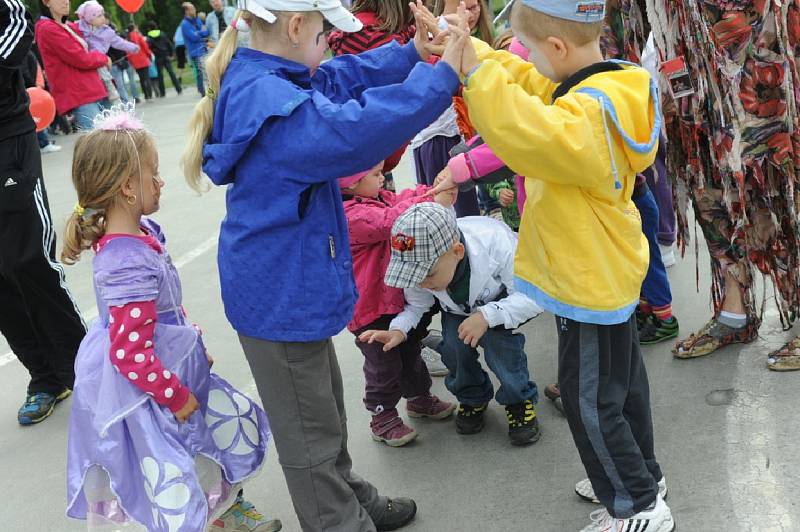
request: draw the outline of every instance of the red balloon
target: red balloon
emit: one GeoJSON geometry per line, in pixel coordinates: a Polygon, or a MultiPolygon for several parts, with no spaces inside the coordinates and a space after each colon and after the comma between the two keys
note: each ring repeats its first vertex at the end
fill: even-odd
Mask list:
{"type": "Polygon", "coordinates": [[[47,128],[52,122],[55,116],[56,109],[54,100],[49,92],[37,87],[32,87],[27,89],[30,101],[29,109],[36,125],[36,131],[39,132],[47,128]]]}
{"type": "Polygon", "coordinates": [[[131,14],[135,13],[143,6],[144,0],[116,0],[117,4],[125,11],[131,14]]]}

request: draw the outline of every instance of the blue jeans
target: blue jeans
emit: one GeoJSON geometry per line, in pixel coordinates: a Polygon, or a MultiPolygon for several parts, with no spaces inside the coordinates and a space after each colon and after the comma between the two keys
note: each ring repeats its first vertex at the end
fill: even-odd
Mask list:
{"type": "Polygon", "coordinates": [[[128,93],[124,80],[124,76],[125,70],[120,68],[117,64],[112,64],[111,70],[111,74],[113,78],[118,92],[123,103],[127,103],[130,99],[128,93]]]}
{"type": "Polygon", "coordinates": [[[646,237],[649,245],[650,259],[648,270],[641,289],[641,298],[654,307],[661,307],[672,303],[671,289],[665,266],[661,258],[658,239],[659,219],[659,210],[652,192],[648,188],[644,194],[637,190],[633,194],[633,201],[640,213],[642,224],[642,230],[646,237]]]}
{"type": "Polygon", "coordinates": [[[49,136],[47,131],[49,130],[45,129],[37,133],[37,138],[40,149],[44,148],[50,144],[49,136]]]}
{"type": "Polygon", "coordinates": [[[191,61],[198,91],[201,96],[205,96],[205,89],[204,85],[205,71],[204,63],[206,56],[201,56],[199,57],[192,57],[191,61]]]}
{"type": "Polygon", "coordinates": [[[109,103],[107,98],[95,102],[81,105],[73,110],[76,120],[76,127],[80,131],[92,130],[94,118],[105,109],[109,108],[109,103]]]}
{"type": "MultiPolygon", "coordinates": [[[[447,388],[462,404],[474,406],[486,404],[495,396],[493,386],[489,376],[479,362],[479,352],[458,338],[458,328],[467,317],[442,311],[442,329],[443,341],[439,348],[443,362],[451,372],[444,381],[447,388]]],[[[503,405],[511,405],[530,400],[535,404],[538,400],[538,390],[536,384],[530,379],[526,355],[524,351],[525,339],[523,335],[504,328],[489,328],[478,344],[483,347],[485,361],[500,382],[496,397],[497,402],[503,405]]]]}

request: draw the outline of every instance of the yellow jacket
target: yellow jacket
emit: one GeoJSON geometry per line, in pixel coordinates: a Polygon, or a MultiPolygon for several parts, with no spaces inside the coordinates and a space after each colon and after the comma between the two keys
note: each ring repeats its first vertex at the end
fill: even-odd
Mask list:
{"type": "Polygon", "coordinates": [[[472,122],[488,146],[516,173],[525,176],[527,199],[521,226],[515,264],[516,286],[544,308],[554,314],[581,322],[607,325],[625,322],[634,311],[649,261],[649,248],[641,227],[641,218],[631,199],[636,175],[654,163],[661,121],[656,87],[645,70],[629,63],[619,63],[621,69],[591,75],[552,101],[558,85],[538,73],[533,65],[508,52],[491,50],[486,44],[474,39],[482,64],[466,81],[464,95],[472,122]]]}

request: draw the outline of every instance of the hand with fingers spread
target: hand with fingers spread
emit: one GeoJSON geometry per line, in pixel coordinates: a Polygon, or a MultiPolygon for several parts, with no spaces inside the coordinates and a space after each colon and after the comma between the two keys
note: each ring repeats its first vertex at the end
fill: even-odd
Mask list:
{"type": "Polygon", "coordinates": [[[361,334],[358,338],[361,342],[371,344],[376,341],[384,344],[383,351],[387,352],[401,344],[406,340],[406,336],[402,331],[396,330],[368,330],[361,334]]]}

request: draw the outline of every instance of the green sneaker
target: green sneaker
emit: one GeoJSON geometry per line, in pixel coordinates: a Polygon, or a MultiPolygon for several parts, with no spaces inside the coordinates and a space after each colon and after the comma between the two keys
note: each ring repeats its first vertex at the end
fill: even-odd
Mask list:
{"type": "Polygon", "coordinates": [[[56,395],[40,392],[27,395],[25,402],[18,412],[18,421],[20,425],[26,426],[36,424],[44,420],[52,414],[56,405],[71,395],[71,389],[65,388],[62,392],[56,395]]]}
{"type": "Polygon", "coordinates": [[[674,316],[667,320],[661,320],[654,315],[650,315],[639,331],[639,340],[641,345],[650,345],[678,337],[679,332],[679,325],[678,321],[674,316]]]}
{"type": "Polygon", "coordinates": [[[252,503],[243,499],[243,495],[239,495],[234,505],[209,526],[209,532],[277,532],[282,529],[282,523],[277,519],[273,519],[266,517],[257,510],[252,503]]]}

